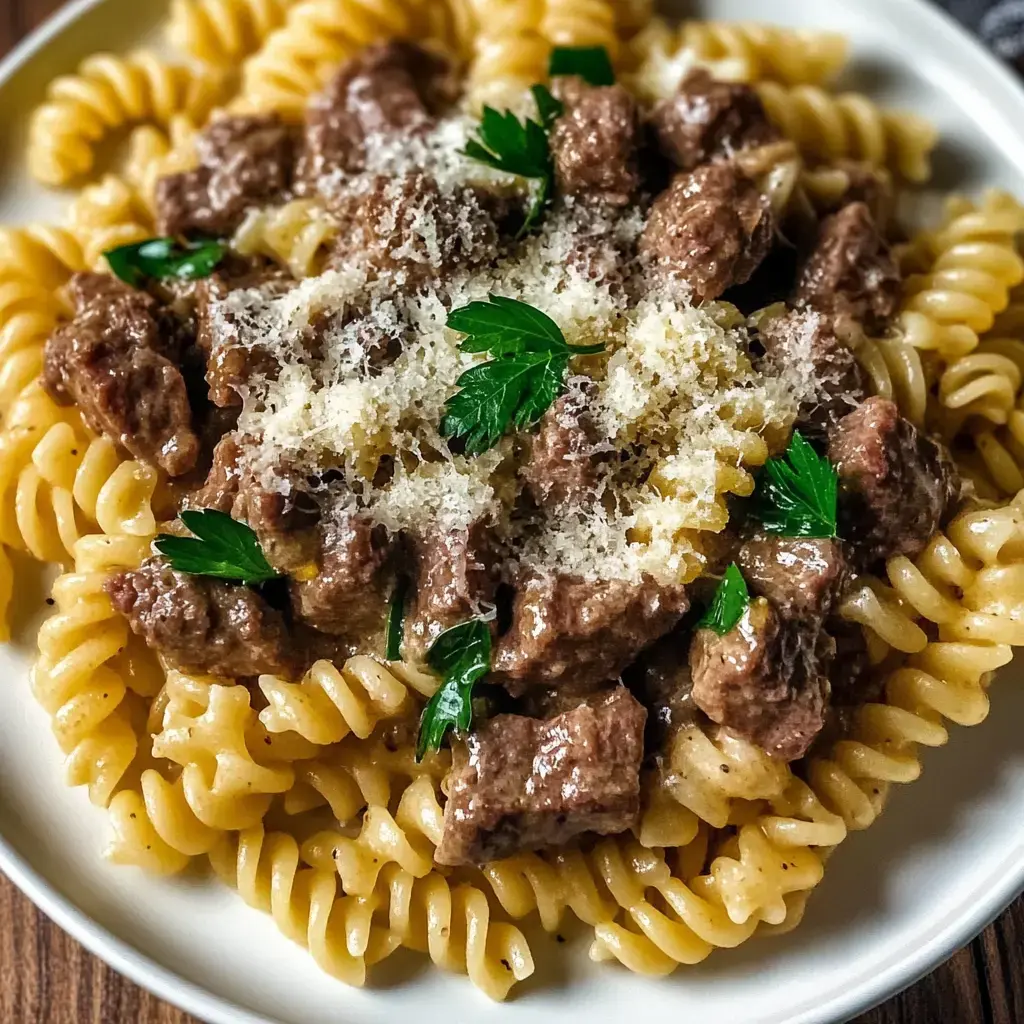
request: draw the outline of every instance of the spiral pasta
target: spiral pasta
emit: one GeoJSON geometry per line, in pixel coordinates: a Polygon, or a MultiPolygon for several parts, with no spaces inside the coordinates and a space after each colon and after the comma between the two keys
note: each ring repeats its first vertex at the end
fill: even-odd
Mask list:
{"type": "Polygon", "coordinates": [[[0,542],[17,549],[24,549],[40,561],[66,562],[83,534],[94,524],[107,534],[149,538],[157,531],[152,505],[158,479],[155,471],[145,463],[124,460],[111,441],[97,437],[83,425],[77,410],[57,406],[37,380],[21,393],[10,408],[0,439],[0,542]]]}
{"type": "Polygon", "coordinates": [[[326,660],[316,663],[299,683],[294,684],[273,676],[261,676],[259,684],[269,706],[260,713],[260,719],[271,734],[293,731],[313,743],[326,745],[338,742],[350,733],[366,739],[381,718],[396,717],[409,710],[407,685],[386,666],[367,656],[354,656],[339,669],[326,660]]]}
{"type": "Polygon", "coordinates": [[[542,35],[554,46],[603,46],[614,62],[618,59],[620,42],[616,4],[607,0],[546,0],[544,14],[540,29],[542,35]]]}
{"type": "Polygon", "coordinates": [[[240,110],[276,111],[296,116],[302,111],[308,98],[325,83],[336,68],[369,44],[383,40],[409,37],[413,26],[407,5],[397,0],[304,0],[291,8],[283,26],[270,35],[262,49],[246,62],[243,71],[243,85],[237,105],[240,110]]]}
{"type": "Polygon", "coordinates": [[[452,885],[439,871],[433,871],[422,878],[416,878],[396,864],[388,864],[382,871],[376,895],[380,902],[380,914],[386,914],[390,934],[406,948],[428,954],[435,965],[451,972],[467,974],[471,982],[492,999],[504,1000],[516,982],[527,979],[534,972],[534,961],[526,939],[516,926],[493,919],[486,895],[479,889],[466,883],[452,885]]]}
{"type": "Polygon", "coordinates": [[[904,282],[905,297],[899,325],[906,340],[917,348],[934,351],[946,361],[969,354],[978,346],[978,334],[992,329],[996,315],[1008,308],[1011,291],[1024,277],[1024,262],[1015,250],[1015,236],[1024,224],[1021,206],[994,192],[979,206],[956,204],[940,231],[922,233],[902,256],[905,268],[920,271],[909,275],[904,282]]]}
{"type": "Polygon", "coordinates": [[[200,124],[223,98],[224,83],[217,74],[167,62],[155,54],[143,51],[125,58],[103,53],[85,60],[76,74],[57,78],[48,90],[46,102],[33,113],[30,128],[28,159],[30,173],[40,183],[53,186],[65,185],[88,174],[94,167],[97,145],[111,133],[136,122],[153,122],[166,126],[175,115],[183,114],[200,124]]]}
{"type": "Polygon", "coordinates": [[[546,78],[551,45],[542,33],[542,21],[545,16],[545,0],[494,0],[482,7],[479,31],[475,38],[472,59],[467,73],[466,92],[467,104],[476,111],[486,105],[499,108],[514,106],[531,85],[546,78]]]}
{"type": "Polygon", "coordinates": [[[236,833],[223,835],[209,854],[211,865],[224,883],[236,889],[248,905],[271,915],[282,934],[308,949],[315,962],[325,972],[347,984],[361,986],[366,981],[366,966],[383,959],[397,948],[397,940],[386,929],[374,928],[372,920],[378,900],[338,895],[336,875],[332,872],[300,867],[298,843],[292,836],[282,833],[266,833],[261,824],[236,833]]]}
{"type": "Polygon", "coordinates": [[[136,755],[137,738],[123,706],[127,692],[126,681],[112,665],[127,645],[127,624],[114,610],[103,588],[111,569],[136,566],[145,556],[148,543],[136,537],[94,536],[77,543],[75,571],[56,580],[52,592],[57,612],[42,625],[38,638],[39,658],[32,671],[32,688],[37,700],[52,717],[54,733],[66,758],[67,779],[71,786],[87,785],[94,804],[107,805],[136,755]]]}
{"type": "Polygon", "coordinates": [[[295,0],[175,0],[171,7],[167,31],[168,39],[173,47],[205,64],[228,69],[259,49],[271,33],[283,24],[288,10],[295,0]]]}
{"type": "Polygon", "coordinates": [[[852,158],[890,169],[908,181],[919,182],[930,178],[930,154],[937,141],[937,133],[931,125],[914,114],[881,110],[868,96],[849,92],[836,96],[814,85],[800,85],[789,88],[777,82],[759,82],[756,87],[770,119],[786,137],[795,141],[810,162],[831,162],[841,158],[852,158]]]}
{"type": "Polygon", "coordinates": [[[846,64],[849,47],[846,38],[838,33],[810,30],[801,30],[748,22],[687,21],[680,27],[679,36],[681,44],[702,59],[714,61],[729,59],[744,62],[753,80],[770,79],[789,86],[804,85],[822,85],[836,78],[846,64]]]}
{"type": "Polygon", "coordinates": [[[322,270],[327,249],[339,233],[337,222],[314,200],[298,199],[276,208],[270,207],[251,211],[234,236],[232,246],[244,256],[264,255],[287,267],[297,279],[314,276],[322,270]]]}
{"type": "Polygon", "coordinates": [[[380,873],[386,864],[396,864],[415,878],[423,878],[433,870],[434,851],[440,842],[443,828],[443,810],[438,801],[433,781],[428,776],[422,776],[404,790],[394,817],[384,805],[372,805],[367,808],[357,838],[349,838],[336,831],[320,831],[302,845],[302,860],[314,867],[337,871],[345,894],[368,896],[375,891],[380,873]]]}

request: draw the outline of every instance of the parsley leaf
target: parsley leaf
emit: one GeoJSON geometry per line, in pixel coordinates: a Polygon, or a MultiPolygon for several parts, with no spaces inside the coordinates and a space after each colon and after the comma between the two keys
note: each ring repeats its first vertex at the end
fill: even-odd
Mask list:
{"type": "Polygon", "coordinates": [[[616,76],[607,49],[602,46],[580,46],[576,47],[557,47],[553,49],[550,60],[549,71],[551,77],[566,75],[575,75],[581,77],[589,84],[595,86],[610,86],[615,84],[616,76]]]}
{"type": "Polygon", "coordinates": [[[104,253],[111,270],[119,279],[131,286],[138,287],[151,280],[171,279],[194,280],[209,277],[226,255],[226,245],[213,239],[181,243],[172,238],[155,238],[143,242],[126,245],[104,253]]]}
{"type": "Polygon", "coordinates": [[[837,534],[837,508],[838,480],[836,471],[826,457],[820,456],[799,431],[795,431],[785,457],[769,459],[764,468],[758,488],[760,518],[766,531],[781,536],[818,538],[834,538],[837,534]]]}
{"type": "Polygon", "coordinates": [[[399,661],[402,656],[402,644],[405,613],[405,606],[409,585],[408,577],[403,576],[399,580],[392,595],[389,605],[386,626],[386,634],[385,657],[387,661],[399,661]]]}
{"type": "Polygon", "coordinates": [[[733,562],[727,569],[717,589],[711,604],[695,628],[707,628],[722,636],[731,631],[741,619],[751,600],[746,583],[737,565],[733,562]]]}
{"type": "Polygon", "coordinates": [[[471,727],[473,714],[472,701],[473,686],[490,670],[491,648],[491,634],[488,624],[480,619],[473,619],[458,625],[441,634],[433,644],[427,656],[428,665],[443,678],[441,686],[425,707],[421,719],[416,758],[418,762],[429,752],[439,750],[448,732],[453,728],[457,735],[464,735],[471,727]]]}
{"type": "Polygon", "coordinates": [[[547,134],[565,108],[544,85],[534,85],[531,90],[538,108],[539,122],[528,118],[521,123],[512,111],[499,112],[488,106],[484,106],[481,122],[477,130],[477,138],[468,141],[462,154],[497,170],[537,181],[532,204],[520,233],[521,238],[539,223],[550,201],[554,174],[554,168],[547,134]]]}
{"type": "Polygon", "coordinates": [[[459,391],[448,403],[440,429],[444,436],[463,439],[467,453],[478,454],[494,446],[511,426],[522,429],[536,424],[563,390],[570,356],[602,353],[604,345],[569,346],[556,323],[540,310],[518,300],[492,294],[488,302],[475,302],[452,311],[447,321],[448,326],[467,335],[460,350],[473,353],[490,352],[496,359],[470,368],[458,380],[459,391]]]}
{"type": "Polygon", "coordinates": [[[254,531],[246,524],[235,520],[225,513],[215,510],[194,510],[181,513],[180,519],[195,536],[190,538],[161,534],[154,543],[154,547],[169,560],[173,569],[192,575],[207,576],[240,582],[249,585],[267,582],[281,576],[268,563],[254,531]]]}

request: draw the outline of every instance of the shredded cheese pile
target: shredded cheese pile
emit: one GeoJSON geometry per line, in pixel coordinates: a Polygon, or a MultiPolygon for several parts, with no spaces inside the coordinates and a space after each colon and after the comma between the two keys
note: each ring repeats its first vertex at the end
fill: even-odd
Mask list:
{"type": "MultiPolygon", "coordinates": [[[[465,529],[482,517],[492,522],[514,552],[508,571],[570,572],[590,580],[653,577],[664,583],[687,582],[704,566],[701,533],[726,527],[726,493],[749,494],[754,484],[748,470],[784,447],[808,382],[798,371],[756,369],[750,358],[747,325],[734,307],[714,303],[695,309],[679,295],[651,294],[641,266],[624,262],[644,226],[640,207],[605,216],[567,201],[548,216],[541,230],[483,269],[458,271],[435,288],[409,295],[392,283],[370,280],[357,264],[302,281],[282,293],[278,285],[237,291],[214,303],[209,316],[215,344],[268,352],[282,369],[272,379],[254,377],[244,390],[239,430],[260,440],[254,456],[268,481],[281,458],[313,469],[336,468],[346,477],[346,501],[391,530],[418,534],[465,529]],[[605,454],[598,500],[547,519],[523,518],[519,468],[529,448],[522,437],[506,436],[493,451],[472,458],[452,451],[438,428],[462,372],[487,357],[460,352],[462,337],[445,327],[449,310],[492,294],[514,297],[537,307],[556,320],[570,345],[604,343],[606,354],[573,362],[571,388],[588,379],[587,412],[599,435],[596,448],[605,454]],[[381,340],[395,345],[397,359],[379,359],[381,340]]],[[[456,117],[416,142],[367,148],[375,157],[371,174],[428,168],[445,190],[457,190],[491,172],[459,156],[469,123],[456,117]]],[[[415,212],[417,246],[440,272],[446,256],[426,208],[415,212]]],[[[362,176],[334,182],[335,189],[366,187],[362,176]]]]}

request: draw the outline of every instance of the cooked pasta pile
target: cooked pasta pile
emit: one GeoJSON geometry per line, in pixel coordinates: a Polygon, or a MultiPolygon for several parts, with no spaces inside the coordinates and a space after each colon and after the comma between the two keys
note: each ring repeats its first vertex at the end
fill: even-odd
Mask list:
{"type": "MultiPolygon", "coordinates": [[[[339,66],[371,43],[396,38],[430,40],[466,71],[468,120],[485,105],[515,108],[530,85],[545,80],[552,46],[603,46],[635,94],[653,100],[670,95],[694,66],[755,86],[770,119],[786,138],[771,172],[773,205],[824,208],[849,186],[847,157],[865,162],[907,187],[928,181],[936,133],[915,115],[880,109],[869,97],[832,89],[846,61],[846,42],[832,33],[704,22],[668,25],[639,0],[175,0],[166,36],[174,54],[97,55],[54,83],[32,120],[27,164],[38,183],[75,189],[64,223],[0,229],[0,609],[12,600],[14,551],[64,567],[53,589],[54,613],[41,628],[31,689],[52,718],[70,786],[83,786],[111,818],[110,860],[169,876],[202,859],[334,977],[363,985],[369,968],[401,946],[420,951],[500,1000],[535,967],[519,923],[533,918],[553,934],[570,914],[594,930],[590,957],[660,976],[765,931],[795,926],[833,848],[879,816],[890,784],[910,782],[922,772],[918,748],[944,745],[948,722],[972,726],[986,718],[991,677],[1024,641],[1024,266],[1018,251],[1024,208],[1005,194],[950,200],[945,219],[898,250],[905,281],[895,327],[859,341],[856,354],[876,394],[895,402],[907,420],[944,438],[973,487],[974,499],[916,558],[892,557],[879,577],[859,577],[842,599],[841,616],[866,636],[871,662],[886,672],[881,695],[857,709],[842,736],[791,767],[723,728],[695,724],[677,733],[663,765],[647,779],[643,813],[634,832],[470,868],[436,867],[450,762],[447,752],[418,763],[411,738],[396,727],[437,690],[437,678],[415,666],[358,654],[341,663],[319,662],[298,680],[264,674],[255,690],[231,680],[167,672],[113,607],[105,587],[112,574],[141,565],[175,501],[165,475],[89,429],[77,407],[57,405],[40,383],[45,339],[70,316],[65,287],[77,271],[105,268],[104,252],[154,236],[156,181],[193,165],[197,134],[214,109],[298,115],[339,66]],[[126,137],[125,159],[115,170],[97,164],[112,136],[126,137]]],[[[729,497],[752,492],[752,471],[768,459],[776,397],[764,392],[757,408],[714,423],[722,458],[709,464],[706,488],[657,466],[653,479],[661,503],[630,522],[631,538],[647,530],[649,564],[688,584],[704,533],[725,527],[729,497]]],[[[278,262],[300,280],[319,280],[338,225],[309,197],[251,212],[232,243],[236,251],[278,262]]],[[[652,311],[624,327],[602,393],[612,390],[615,372],[639,378],[654,351],[668,348],[695,362],[701,357],[680,347],[695,328],[652,311]]],[[[749,368],[703,350],[720,385],[748,378],[749,368]]],[[[253,417],[291,416],[285,380],[253,417]]],[[[467,297],[479,297],[501,276],[467,283],[467,297]]],[[[706,345],[733,346],[728,323],[706,345]]],[[[635,444],[656,443],[630,420],[635,444]]],[[[555,538],[543,557],[568,558],[555,538]]],[[[323,438],[330,408],[309,432],[323,438]]]]}

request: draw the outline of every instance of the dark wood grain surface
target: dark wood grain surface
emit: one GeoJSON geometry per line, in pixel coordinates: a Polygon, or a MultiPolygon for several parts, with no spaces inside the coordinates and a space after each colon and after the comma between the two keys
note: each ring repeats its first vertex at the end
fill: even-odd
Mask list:
{"type": "MultiPolygon", "coordinates": [[[[199,1024],[195,1019],[162,1003],[123,978],[77,945],[0,876],[0,1024],[199,1024]]],[[[857,1024],[1024,1024],[1024,898],[998,922],[929,977],[880,1008],[860,1018],[857,1024]]],[[[62,4],[63,0],[0,0],[0,56],[62,4]]]]}

